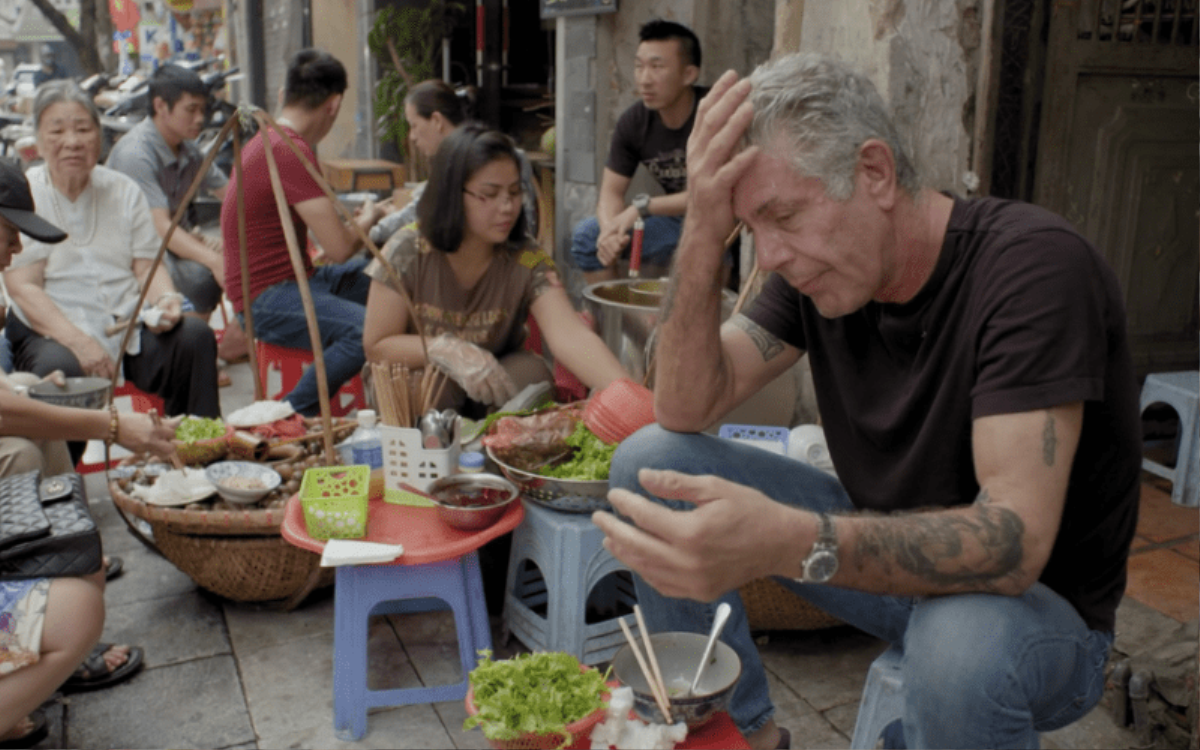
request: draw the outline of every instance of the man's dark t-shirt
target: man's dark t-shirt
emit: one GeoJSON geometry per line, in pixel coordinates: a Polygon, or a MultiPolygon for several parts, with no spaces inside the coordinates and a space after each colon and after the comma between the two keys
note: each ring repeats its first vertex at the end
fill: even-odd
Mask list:
{"type": "Polygon", "coordinates": [[[682,127],[675,129],[666,128],[659,113],[647,109],[642,101],[637,101],[621,115],[613,132],[606,167],[625,177],[632,177],[639,163],[644,165],[667,194],[683,193],[687,188],[686,145],[694,124],[696,109],[700,99],[709,92],[707,87],[693,86],[694,98],[692,113],[682,127]]]}
{"type": "Polygon", "coordinates": [[[979,492],[972,456],[972,420],[991,415],[1032,411],[1078,401],[1084,402],[1083,423],[1058,537],[1040,580],[1072,603],[1091,629],[1111,631],[1126,581],[1125,566],[1137,519],[1141,455],[1138,389],[1128,346],[1123,299],[1114,274],[1098,252],[1064,220],[1034,205],[988,198],[968,201],[956,198],[941,254],[931,278],[913,300],[902,304],[871,303],[855,313],[834,319],[823,318],[812,303],[774,274],[747,316],[776,336],[809,354],[820,411],[837,473],[857,508],[883,511],[970,504],[979,492]]]}

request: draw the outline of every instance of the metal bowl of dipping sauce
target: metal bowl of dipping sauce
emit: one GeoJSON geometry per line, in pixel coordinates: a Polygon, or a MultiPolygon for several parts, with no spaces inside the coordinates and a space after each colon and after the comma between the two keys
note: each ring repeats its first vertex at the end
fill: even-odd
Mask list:
{"type": "Polygon", "coordinates": [[[489,527],[499,520],[509,505],[519,497],[520,493],[516,485],[504,477],[487,473],[463,473],[446,476],[436,480],[427,488],[426,493],[434,501],[441,519],[453,528],[466,531],[475,531],[489,527]]]}
{"type": "Polygon", "coordinates": [[[31,397],[54,405],[90,409],[104,408],[109,399],[109,393],[113,383],[107,378],[84,376],[86,377],[66,377],[66,387],[60,387],[47,379],[29,386],[28,392],[31,397]]]}

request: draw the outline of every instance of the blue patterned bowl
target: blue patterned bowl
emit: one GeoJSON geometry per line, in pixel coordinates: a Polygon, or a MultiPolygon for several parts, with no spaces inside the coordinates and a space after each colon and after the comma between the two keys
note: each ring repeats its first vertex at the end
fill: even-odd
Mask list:
{"type": "Polygon", "coordinates": [[[228,502],[236,504],[251,504],[260,500],[280,485],[282,476],[274,470],[259,463],[243,461],[222,461],[209,465],[205,470],[206,477],[217,489],[218,494],[228,502]]]}

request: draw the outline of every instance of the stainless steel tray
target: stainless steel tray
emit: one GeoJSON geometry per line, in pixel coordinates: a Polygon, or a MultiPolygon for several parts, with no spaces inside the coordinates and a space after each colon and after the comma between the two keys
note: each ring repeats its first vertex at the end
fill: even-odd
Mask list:
{"type": "Polygon", "coordinates": [[[490,447],[486,447],[487,455],[500,469],[505,476],[519,487],[523,496],[537,503],[556,510],[577,513],[590,513],[597,510],[611,510],[611,505],[607,500],[608,480],[569,480],[543,476],[515,468],[498,459],[490,447]]]}

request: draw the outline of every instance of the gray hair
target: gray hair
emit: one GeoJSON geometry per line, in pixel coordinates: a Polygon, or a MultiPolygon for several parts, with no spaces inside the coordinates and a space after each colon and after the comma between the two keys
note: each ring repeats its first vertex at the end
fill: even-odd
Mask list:
{"type": "Polygon", "coordinates": [[[45,82],[39,86],[35,94],[33,109],[34,126],[35,130],[40,126],[41,118],[46,109],[55,104],[62,103],[76,103],[82,106],[88,112],[98,129],[100,125],[100,114],[94,102],[79,87],[74,81],[62,79],[45,82]]]}
{"type": "Polygon", "coordinates": [[[756,111],[746,137],[750,144],[766,145],[778,138],[791,147],[793,165],[801,174],[822,179],[830,198],[843,201],[852,195],[859,147],[869,139],[877,139],[887,144],[893,153],[899,187],[914,196],[920,189],[919,176],[879,94],[869,79],[840,62],[817,54],[803,53],[783,56],[758,67],[750,77],[752,91],[749,97],[756,111]]]}

